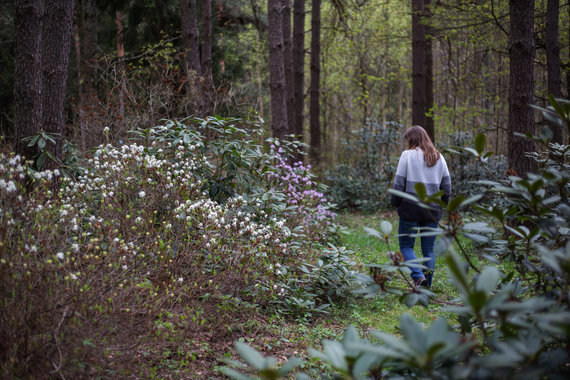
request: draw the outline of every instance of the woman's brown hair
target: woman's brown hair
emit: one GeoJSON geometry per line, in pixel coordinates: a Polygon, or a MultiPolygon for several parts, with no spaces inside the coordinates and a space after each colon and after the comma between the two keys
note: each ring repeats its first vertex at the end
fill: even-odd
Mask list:
{"type": "Polygon", "coordinates": [[[435,147],[432,142],[424,128],[418,125],[414,125],[405,132],[404,137],[408,145],[408,149],[415,149],[419,147],[424,153],[424,160],[427,166],[431,167],[435,165],[439,159],[440,154],[435,147]]]}

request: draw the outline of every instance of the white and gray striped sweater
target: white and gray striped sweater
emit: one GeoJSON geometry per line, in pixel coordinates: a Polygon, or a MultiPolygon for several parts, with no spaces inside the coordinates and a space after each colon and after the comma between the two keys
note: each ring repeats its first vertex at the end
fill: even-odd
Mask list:
{"type": "MultiPolygon", "coordinates": [[[[414,185],[419,182],[423,183],[429,196],[443,189],[444,194],[441,199],[447,203],[451,192],[451,184],[449,171],[444,157],[440,154],[440,158],[434,166],[428,167],[424,161],[424,152],[419,148],[403,151],[399,160],[394,182],[394,189],[405,192],[412,195],[416,195],[414,185]]],[[[410,200],[392,194],[391,200],[391,204],[398,208],[398,213],[401,218],[408,221],[423,222],[438,221],[441,217],[441,208],[437,205],[434,210],[429,210],[410,200]]]]}

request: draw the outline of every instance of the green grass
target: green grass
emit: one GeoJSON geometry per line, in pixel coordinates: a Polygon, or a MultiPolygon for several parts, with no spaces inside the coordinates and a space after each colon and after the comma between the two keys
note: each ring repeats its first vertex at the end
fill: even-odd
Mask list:
{"type": "MultiPolygon", "coordinates": [[[[445,310],[446,306],[442,302],[449,302],[460,296],[448,278],[447,269],[443,258],[436,257],[436,267],[431,290],[435,295],[435,299],[426,307],[417,305],[410,309],[400,301],[396,296],[385,293],[380,293],[372,299],[359,300],[345,310],[337,310],[349,323],[358,326],[364,331],[368,329],[376,329],[391,333],[397,333],[400,317],[404,312],[409,314],[422,323],[428,324],[439,318],[454,319],[455,315],[445,310]]],[[[360,265],[384,264],[390,261],[387,255],[388,250],[399,251],[397,232],[398,221],[396,215],[388,213],[367,215],[363,214],[343,213],[338,216],[339,223],[345,226],[346,230],[341,239],[341,244],[354,252],[354,258],[360,265]],[[370,235],[363,228],[368,227],[380,230],[380,223],[384,220],[390,222],[393,228],[389,243],[389,249],[384,241],[370,235]]],[[[389,285],[401,287],[405,286],[404,278],[396,274],[390,281],[389,285]]],[[[461,241],[462,245],[468,250],[473,250],[472,245],[467,241],[461,241]]],[[[416,242],[416,251],[421,253],[419,238],[416,242]]]]}

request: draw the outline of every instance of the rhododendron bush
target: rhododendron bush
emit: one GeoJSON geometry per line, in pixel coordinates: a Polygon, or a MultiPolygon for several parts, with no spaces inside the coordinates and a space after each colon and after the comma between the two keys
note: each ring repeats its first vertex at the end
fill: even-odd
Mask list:
{"type": "MultiPolygon", "coordinates": [[[[0,272],[0,308],[0,359],[3,373],[17,376],[36,372],[52,376],[94,373],[113,367],[113,361],[128,361],[145,373],[140,364],[152,359],[136,351],[143,346],[151,353],[165,325],[182,337],[212,324],[231,324],[232,310],[218,305],[236,303],[264,306],[284,292],[278,284],[283,274],[278,268],[293,268],[314,259],[314,243],[327,241],[326,232],[334,216],[307,167],[289,164],[280,145],[266,148],[258,142],[262,126],[238,119],[187,119],[183,122],[165,121],[165,125],[135,132],[135,139],[120,146],[100,145],[84,165],[87,169],[75,179],[59,170],[36,172],[18,156],[3,153],[0,159],[0,230],[2,234],[0,272]],[[56,190],[52,184],[56,177],[61,184],[56,190]],[[125,350],[125,338],[132,344],[125,350]]],[[[180,349],[188,353],[197,350],[190,344],[180,349]]]]}

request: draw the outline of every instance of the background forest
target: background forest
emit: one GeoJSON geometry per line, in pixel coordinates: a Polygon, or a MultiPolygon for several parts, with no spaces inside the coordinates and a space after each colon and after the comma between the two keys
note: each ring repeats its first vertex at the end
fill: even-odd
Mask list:
{"type": "MultiPolygon", "coordinates": [[[[197,47],[211,46],[211,61],[207,66],[212,80],[205,93],[191,90],[193,62],[183,55],[189,33],[183,34],[179,1],[77,1],[73,13],[73,27],[65,105],[65,138],[84,150],[103,142],[103,129],[109,126],[111,141],[120,141],[133,126],[143,128],[153,126],[162,118],[172,119],[193,115],[214,115],[242,117],[256,113],[270,122],[268,27],[267,3],[259,1],[206,1],[211,13],[204,14],[200,0],[194,5],[197,47]]],[[[359,155],[353,154],[364,128],[377,135],[392,122],[407,126],[412,122],[412,1],[323,1],[320,17],[320,70],[318,134],[310,123],[311,75],[312,1],[304,2],[303,57],[296,75],[304,75],[302,93],[302,130],[290,130],[312,145],[321,145],[322,169],[329,169],[338,164],[353,164],[359,155]]],[[[507,1],[432,1],[424,20],[431,45],[433,74],[433,106],[425,110],[435,125],[436,140],[443,143],[452,134],[485,132],[496,153],[507,154],[509,58],[509,10],[507,1]]],[[[2,51],[0,109],[2,134],[8,142],[14,138],[14,1],[3,1],[0,24],[2,51]]],[[[536,1],[534,11],[534,36],[536,49],[534,70],[537,104],[544,104],[547,94],[547,22],[546,1],[536,1]]],[[[568,4],[559,4],[559,51],[561,74],[555,96],[567,93],[568,39],[568,4]]],[[[288,3],[291,18],[295,9],[288,3]]]]}
{"type": "Polygon", "coordinates": [[[570,77],[570,2],[555,0],[437,0],[118,0],[5,0],[0,3],[0,308],[0,377],[13,378],[333,378],[356,379],[405,378],[460,379],[567,377],[569,369],[570,303],[569,183],[570,77]],[[416,187],[419,203],[440,205],[445,212],[438,229],[436,281],[430,290],[417,287],[408,280],[412,263],[402,261],[397,248],[396,219],[388,201],[405,130],[413,124],[423,125],[447,160],[452,175],[453,195],[448,204],[416,187]]]}

